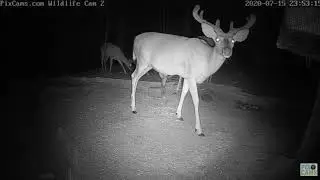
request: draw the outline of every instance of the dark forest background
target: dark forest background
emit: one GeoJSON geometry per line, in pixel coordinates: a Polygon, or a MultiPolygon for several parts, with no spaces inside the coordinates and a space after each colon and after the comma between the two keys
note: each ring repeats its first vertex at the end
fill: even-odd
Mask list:
{"type": "Polygon", "coordinates": [[[50,76],[82,72],[100,67],[100,45],[106,40],[119,46],[127,56],[131,58],[133,40],[136,35],[148,31],[155,31],[191,37],[202,35],[200,24],[192,18],[192,9],[198,3],[204,12],[204,18],[214,23],[218,17],[221,21],[222,30],[227,31],[231,20],[235,22],[235,27],[242,26],[246,21],[246,17],[251,13],[256,14],[257,20],[247,40],[243,43],[239,43],[234,50],[233,59],[237,59],[234,63],[253,65],[253,64],[261,64],[297,63],[303,65],[303,61],[299,60],[295,61],[296,56],[292,56],[287,52],[277,49],[276,42],[284,8],[278,7],[246,7],[244,1],[234,1],[230,0],[218,1],[207,0],[197,1],[130,1],[119,0],[115,1],[105,1],[104,7],[55,7],[21,8],[1,7],[1,14],[2,33],[1,40],[3,47],[2,60],[5,64],[5,71],[14,72],[6,75],[18,77],[50,76]],[[278,56],[285,56],[280,63],[278,56]]]}

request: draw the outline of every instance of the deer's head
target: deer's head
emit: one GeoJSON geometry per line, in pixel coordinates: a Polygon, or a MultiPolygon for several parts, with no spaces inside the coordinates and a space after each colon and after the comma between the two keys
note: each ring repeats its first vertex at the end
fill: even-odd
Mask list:
{"type": "Polygon", "coordinates": [[[135,69],[136,63],[135,62],[132,58],[128,58],[128,63],[129,61],[128,68],[129,69],[131,70],[129,71],[133,71],[135,69]]]}
{"type": "Polygon", "coordinates": [[[202,30],[205,36],[206,36],[213,39],[215,43],[215,48],[217,52],[225,58],[227,58],[231,57],[232,53],[232,49],[234,45],[235,42],[240,42],[244,41],[247,37],[249,33],[249,28],[255,23],[256,19],[257,18],[253,15],[249,15],[251,16],[247,19],[247,23],[242,27],[238,28],[234,28],[233,26],[233,22],[230,23],[230,27],[229,32],[225,33],[220,27],[220,21],[221,20],[217,19],[215,24],[213,24],[203,19],[203,9],[199,14],[198,12],[201,6],[197,5],[196,5],[193,10],[193,15],[194,19],[200,23],[201,23],[202,30]]]}

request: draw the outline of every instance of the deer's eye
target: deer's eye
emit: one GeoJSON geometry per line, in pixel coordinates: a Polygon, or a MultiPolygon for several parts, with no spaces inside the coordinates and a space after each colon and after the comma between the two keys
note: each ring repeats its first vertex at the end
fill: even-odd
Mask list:
{"type": "Polygon", "coordinates": [[[235,43],[235,40],[232,39],[231,42],[234,43],[235,43]]]}
{"type": "Polygon", "coordinates": [[[216,41],[219,42],[221,40],[218,38],[216,38],[216,41]]]}

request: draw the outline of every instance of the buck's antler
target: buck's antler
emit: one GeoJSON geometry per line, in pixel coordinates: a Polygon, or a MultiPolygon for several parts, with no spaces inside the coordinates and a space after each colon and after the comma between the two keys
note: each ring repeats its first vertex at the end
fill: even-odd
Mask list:
{"type": "Polygon", "coordinates": [[[245,25],[239,28],[234,28],[233,25],[233,21],[230,22],[230,25],[229,32],[227,33],[234,34],[239,31],[245,29],[250,29],[248,28],[252,27],[256,20],[256,16],[252,14],[250,16],[246,18],[247,22],[245,25]]]}
{"type": "Polygon", "coordinates": [[[222,29],[220,27],[220,21],[221,20],[217,19],[215,25],[211,23],[204,19],[203,20],[203,15],[204,11],[203,10],[198,13],[198,12],[200,9],[200,5],[196,5],[193,10],[193,15],[194,19],[200,23],[204,23],[209,25],[217,31],[215,32],[223,33],[222,29]]]}

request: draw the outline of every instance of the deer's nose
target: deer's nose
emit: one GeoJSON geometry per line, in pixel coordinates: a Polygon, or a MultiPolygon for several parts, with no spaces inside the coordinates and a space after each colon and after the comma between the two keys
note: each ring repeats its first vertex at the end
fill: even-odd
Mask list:
{"type": "Polygon", "coordinates": [[[225,58],[229,58],[232,54],[232,52],[231,48],[224,48],[222,52],[222,54],[225,58]]]}

